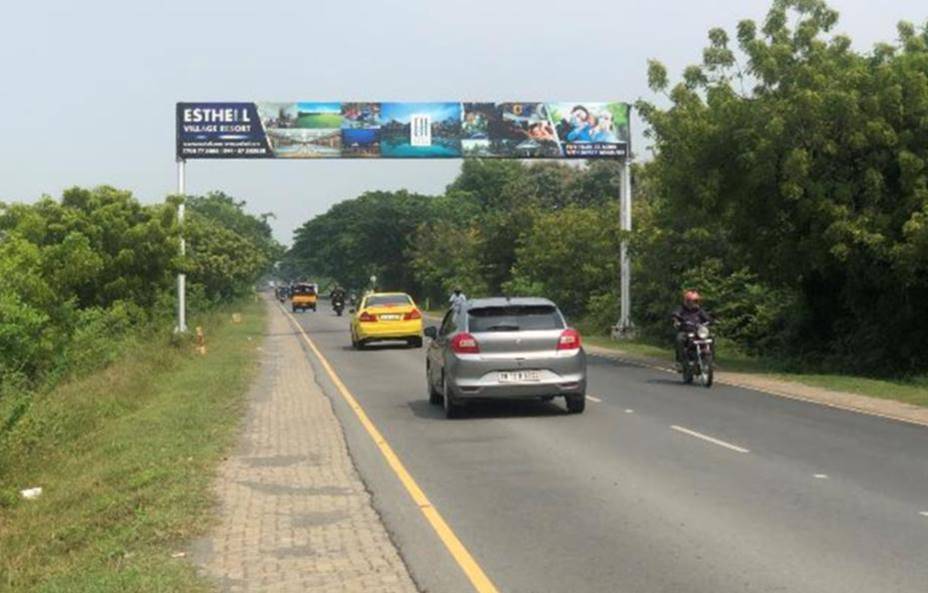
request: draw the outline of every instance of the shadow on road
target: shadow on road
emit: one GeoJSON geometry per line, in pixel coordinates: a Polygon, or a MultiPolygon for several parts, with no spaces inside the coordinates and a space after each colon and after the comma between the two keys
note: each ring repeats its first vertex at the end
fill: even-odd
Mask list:
{"type": "MultiPolygon", "coordinates": [[[[459,414],[455,421],[464,420],[474,420],[500,418],[527,418],[561,416],[566,415],[566,409],[552,402],[529,400],[497,400],[491,401],[481,400],[467,403],[460,409],[459,414]]],[[[415,416],[420,418],[441,420],[446,421],[442,406],[430,404],[427,399],[406,402],[408,406],[415,416]]]]}
{"type": "Polygon", "coordinates": [[[691,388],[693,386],[683,383],[681,379],[656,378],[652,378],[645,381],[650,384],[671,385],[681,387],[687,387],[691,388]]]}
{"type": "MultiPolygon", "coordinates": [[[[402,342],[392,342],[388,343],[367,344],[363,349],[357,351],[362,353],[367,352],[373,352],[387,350],[412,350],[421,349],[418,347],[412,346],[402,342]]],[[[345,351],[352,351],[357,350],[349,344],[341,347],[341,349],[345,351]]]]}

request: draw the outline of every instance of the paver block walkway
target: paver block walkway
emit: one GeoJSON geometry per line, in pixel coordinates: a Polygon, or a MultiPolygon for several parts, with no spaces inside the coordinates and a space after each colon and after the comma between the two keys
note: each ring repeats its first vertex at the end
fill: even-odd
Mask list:
{"type": "Polygon", "coordinates": [[[219,524],[210,536],[194,544],[194,559],[205,574],[216,579],[222,592],[328,592],[413,593],[417,590],[386,531],[349,456],[342,429],[326,396],[315,382],[314,373],[294,329],[277,307],[269,303],[269,320],[258,378],[249,395],[249,409],[238,449],[221,467],[217,487],[221,503],[219,524]]]}

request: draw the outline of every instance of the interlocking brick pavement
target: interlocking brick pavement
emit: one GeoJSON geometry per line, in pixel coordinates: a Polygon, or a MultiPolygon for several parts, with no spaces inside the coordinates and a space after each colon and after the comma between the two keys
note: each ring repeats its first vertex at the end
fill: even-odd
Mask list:
{"type": "Polygon", "coordinates": [[[344,435],[330,403],[314,380],[314,372],[301,346],[298,334],[275,305],[269,305],[269,322],[262,352],[262,367],[249,395],[249,411],[237,451],[221,465],[217,486],[220,502],[220,522],[210,535],[193,545],[193,557],[203,573],[215,579],[221,590],[231,593],[347,592],[412,593],[417,590],[384,527],[347,452],[344,435]]]}

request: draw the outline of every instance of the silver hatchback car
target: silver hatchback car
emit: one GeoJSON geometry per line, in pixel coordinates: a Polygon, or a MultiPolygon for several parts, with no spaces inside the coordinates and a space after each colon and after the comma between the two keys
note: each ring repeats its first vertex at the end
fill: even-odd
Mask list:
{"type": "Polygon", "coordinates": [[[582,347],[580,333],[567,326],[563,316],[554,303],[544,298],[500,298],[471,299],[459,307],[448,311],[439,326],[426,328],[425,333],[431,340],[428,348],[426,374],[431,404],[443,403],[446,416],[453,418],[462,402],[472,399],[534,398],[548,400],[560,395],[566,398],[567,409],[574,414],[584,411],[587,380],[586,356],[582,347]]]}

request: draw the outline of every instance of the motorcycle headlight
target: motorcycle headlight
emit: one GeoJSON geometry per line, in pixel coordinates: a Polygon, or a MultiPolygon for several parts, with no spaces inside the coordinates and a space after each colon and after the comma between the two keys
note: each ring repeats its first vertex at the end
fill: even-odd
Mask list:
{"type": "Polygon", "coordinates": [[[708,327],[703,325],[698,327],[697,331],[697,335],[699,339],[707,339],[710,334],[708,327]]]}

